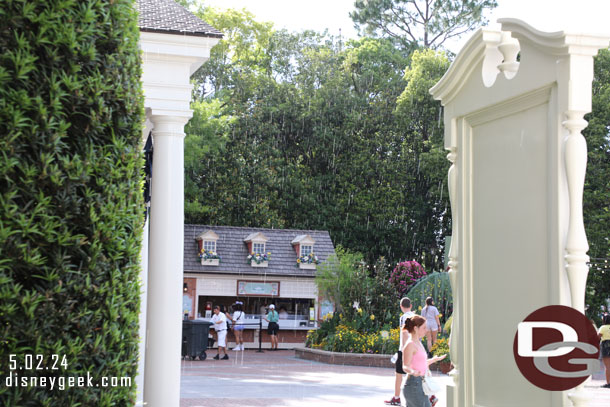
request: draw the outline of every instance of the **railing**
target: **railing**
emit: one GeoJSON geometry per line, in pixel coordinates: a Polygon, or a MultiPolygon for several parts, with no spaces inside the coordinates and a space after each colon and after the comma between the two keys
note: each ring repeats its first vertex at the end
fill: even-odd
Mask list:
{"type": "MultiPolygon", "coordinates": [[[[258,338],[259,346],[257,352],[263,352],[262,347],[262,329],[268,327],[268,323],[266,320],[263,325],[263,318],[253,316],[251,317],[245,317],[246,320],[250,320],[253,322],[247,322],[239,324],[240,326],[247,327],[254,327],[254,329],[258,329],[258,338]]],[[[290,320],[284,319],[280,319],[278,324],[281,330],[282,329],[307,328],[311,329],[316,327],[317,322],[313,321],[313,326],[309,326],[309,321],[305,319],[290,320]],[[288,323],[298,323],[298,326],[288,323]]],[[[211,322],[211,318],[197,318],[197,320],[203,320],[211,322]]],[[[231,328],[235,327],[236,324],[231,323],[231,328]]]]}

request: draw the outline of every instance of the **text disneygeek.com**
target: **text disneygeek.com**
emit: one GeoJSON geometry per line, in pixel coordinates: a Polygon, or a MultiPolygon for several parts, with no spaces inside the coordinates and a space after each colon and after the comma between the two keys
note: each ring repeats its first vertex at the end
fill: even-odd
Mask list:
{"type": "Polygon", "coordinates": [[[62,390],[73,387],[99,387],[103,388],[112,387],[131,387],[131,377],[103,377],[98,381],[94,382],[93,378],[87,371],[87,376],[66,376],[53,377],[42,376],[38,377],[34,376],[22,376],[16,373],[12,373],[6,377],[4,383],[6,387],[36,387],[47,388],[51,390],[57,389],[62,390]]]}
{"type": "Polygon", "coordinates": [[[131,377],[102,377],[98,380],[94,380],[88,371],[85,376],[74,376],[62,375],[68,368],[68,360],[66,355],[54,354],[49,355],[37,354],[25,354],[21,355],[13,354],[9,354],[9,375],[4,378],[3,383],[6,387],[33,387],[63,390],[74,387],[99,387],[103,388],[114,387],[131,387],[132,383],[131,377]],[[45,372],[43,371],[60,373],[57,375],[51,376],[37,375],[33,372],[45,372]]]}

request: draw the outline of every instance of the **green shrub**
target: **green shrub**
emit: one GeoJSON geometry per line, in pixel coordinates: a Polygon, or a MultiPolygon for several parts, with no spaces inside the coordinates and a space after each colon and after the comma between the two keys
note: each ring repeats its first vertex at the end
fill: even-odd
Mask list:
{"type": "Polygon", "coordinates": [[[135,402],[135,378],[138,360],[139,256],[143,216],[140,141],[143,116],[137,20],[132,0],[3,0],[0,4],[0,219],[0,377],[0,406],[128,406],[135,402]],[[77,387],[51,390],[47,387],[7,387],[4,380],[10,373],[9,358],[15,354],[19,365],[24,367],[25,355],[44,355],[42,367],[51,367],[53,355],[66,356],[67,369],[16,371],[21,376],[71,377],[91,375],[95,383],[103,377],[131,377],[131,387],[77,387]]]}
{"type": "Polygon", "coordinates": [[[445,338],[439,338],[431,348],[431,352],[432,352],[434,356],[441,356],[446,355],[445,359],[442,360],[446,362],[451,362],[450,352],[448,340],[445,338]]]}

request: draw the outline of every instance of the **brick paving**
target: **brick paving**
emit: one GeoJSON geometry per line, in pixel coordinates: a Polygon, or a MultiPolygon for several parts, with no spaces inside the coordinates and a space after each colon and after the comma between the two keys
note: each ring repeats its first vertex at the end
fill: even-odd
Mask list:
{"type": "MultiPolygon", "coordinates": [[[[215,354],[215,350],[209,350],[206,361],[183,361],[181,381],[181,407],[201,407],[262,406],[277,407],[384,406],[383,401],[391,396],[393,391],[394,371],[388,368],[333,365],[296,358],[294,350],[267,351],[260,353],[253,350],[229,353],[230,359],[217,361],[210,358],[215,354]]],[[[610,389],[599,388],[603,383],[603,374],[600,372],[584,385],[594,396],[592,407],[610,407],[610,389]]],[[[446,407],[446,399],[444,391],[438,395],[440,400],[436,407],[446,407]]],[[[437,374],[442,383],[448,384],[451,380],[447,375],[437,374]]]]}

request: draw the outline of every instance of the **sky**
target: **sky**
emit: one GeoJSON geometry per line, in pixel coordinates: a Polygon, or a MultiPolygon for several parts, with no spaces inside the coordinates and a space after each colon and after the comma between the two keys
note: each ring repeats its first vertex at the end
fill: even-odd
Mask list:
{"type": "MultiPolygon", "coordinates": [[[[353,0],[203,0],[204,4],[219,8],[246,8],[262,21],[272,21],[277,28],[285,28],[295,31],[310,29],[321,31],[328,28],[330,35],[338,35],[340,31],[342,36],[356,39],[357,33],[349,16],[349,12],[353,10],[353,0]]],[[[498,18],[507,17],[520,18],[535,28],[544,31],[563,31],[610,35],[610,25],[608,21],[610,14],[610,0],[498,0],[498,6],[488,17],[491,24],[498,18]]],[[[469,37],[468,33],[462,39],[447,46],[456,54],[469,37]]]]}

